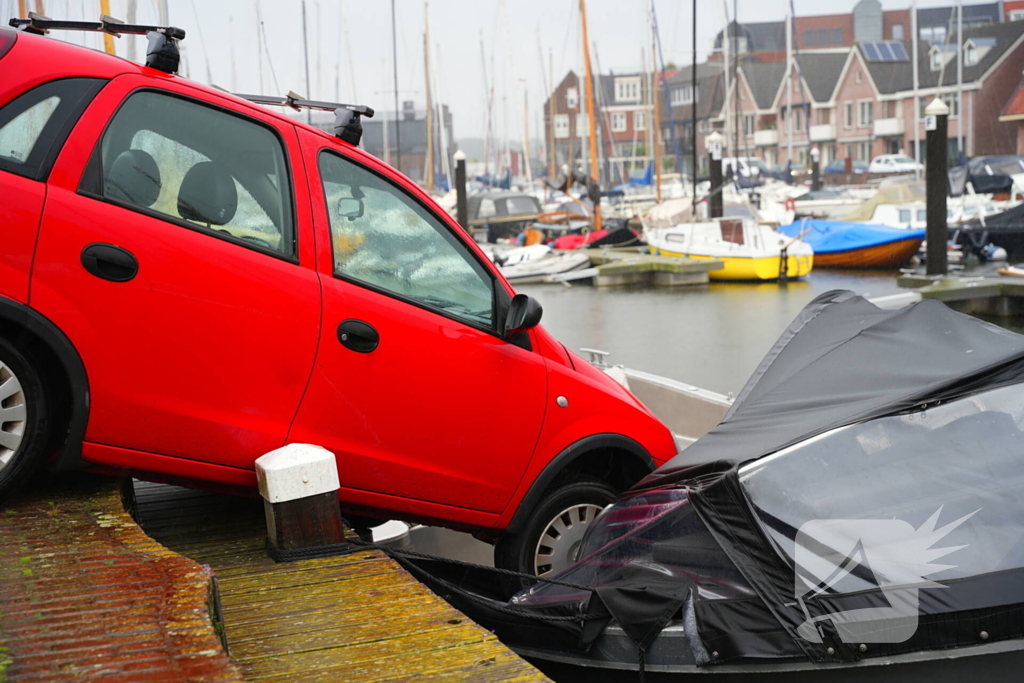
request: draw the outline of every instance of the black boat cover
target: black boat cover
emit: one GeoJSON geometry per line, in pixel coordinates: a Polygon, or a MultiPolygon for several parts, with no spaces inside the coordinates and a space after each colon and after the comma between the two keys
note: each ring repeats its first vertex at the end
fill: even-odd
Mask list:
{"type": "Polygon", "coordinates": [[[960,196],[965,190],[967,182],[971,183],[976,194],[982,194],[1010,192],[1014,181],[1010,176],[1024,173],[1024,157],[1013,155],[1003,155],[1001,156],[986,156],[973,158],[965,165],[952,168],[949,173],[950,196],[960,196]]]}
{"type": "Polygon", "coordinates": [[[1010,362],[1024,358],[1024,336],[954,311],[937,300],[927,300],[898,310],[883,310],[851,292],[835,290],[820,295],[805,307],[761,362],[720,424],[690,447],[640,482],[634,489],[657,487],[688,477],[687,471],[696,465],[718,461],[741,462],[757,459],[813,436],[844,425],[913,408],[921,403],[964,394],[979,386],[996,387],[987,376],[1010,362]]]}
{"type": "MultiPolygon", "coordinates": [[[[538,585],[510,599],[489,589],[487,577],[448,577],[414,567],[417,576],[507,642],[543,650],[586,652],[613,618],[643,653],[670,620],[682,620],[692,664],[804,657],[815,662],[850,662],[861,658],[978,644],[979,632],[992,641],[1024,637],[1024,503],[1024,472],[1016,445],[1024,439],[1024,337],[954,311],[931,299],[899,310],[883,310],[849,291],[830,291],[813,300],[781,336],[754,373],[719,426],[635,486],[593,522],[581,549],[581,559],[556,577],[563,585],[538,585]],[[928,566],[919,576],[936,575],[944,584],[889,574],[894,583],[874,580],[873,555],[849,575],[852,588],[816,591],[813,584],[829,572],[807,575],[798,554],[811,548],[819,559],[854,556],[831,536],[813,533],[817,522],[883,521],[928,534],[948,501],[948,514],[963,518],[940,529],[951,546],[935,557],[972,545],[952,566],[928,566]],[[853,639],[842,614],[896,612],[895,600],[913,594],[914,632],[903,637],[866,641],[853,639]],[[784,456],[760,459],[799,444],[784,456]]],[[[869,629],[898,629],[899,619],[875,615],[869,629]]]]}

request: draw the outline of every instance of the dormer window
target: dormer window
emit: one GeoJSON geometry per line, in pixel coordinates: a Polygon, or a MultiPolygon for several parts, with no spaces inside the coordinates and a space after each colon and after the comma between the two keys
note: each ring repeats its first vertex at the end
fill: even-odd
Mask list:
{"type": "Polygon", "coordinates": [[[566,93],[566,101],[568,109],[573,110],[578,106],[578,92],[577,88],[573,87],[568,87],[566,93]]]}
{"type": "Polygon", "coordinates": [[[641,81],[640,77],[617,77],[614,82],[615,92],[615,102],[639,102],[641,98],[640,87],[641,81]]]}
{"type": "Polygon", "coordinates": [[[862,72],[858,69],[855,74],[855,80],[856,84],[861,84],[862,82],[862,72]]]}
{"type": "Polygon", "coordinates": [[[943,65],[943,58],[941,50],[937,47],[932,47],[930,54],[930,67],[932,71],[939,71],[943,65]]]}
{"type": "Polygon", "coordinates": [[[966,65],[971,66],[978,64],[978,50],[976,45],[969,39],[964,46],[964,61],[966,65]]]}

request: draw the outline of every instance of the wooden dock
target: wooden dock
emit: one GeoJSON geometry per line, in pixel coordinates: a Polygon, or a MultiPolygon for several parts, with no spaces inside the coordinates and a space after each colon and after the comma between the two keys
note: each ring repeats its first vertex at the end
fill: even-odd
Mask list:
{"type": "Polygon", "coordinates": [[[0,514],[0,680],[7,683],[57,681],[151,682],[201,681],[212,683],[243,681],[242,674],[225,654],[209,609],[213,574],[195,562],[170,551],[146,536],[123,509],[119,480],[77,474],[34,487],[7,503],[0,514]]]}
{"type": "Polygon", "coordinates": [[[0,683],[38,683],[70,680],[116,682],[354,681],[543,681],[548,679],[485,631],[424,587],[383,553],[365,550],[339,557],[276,564],[264,553],[265,525],[262,501],[139,482],[123,487],[118,480],[77,474],[38,484],[0,510],[0,683]],[[144,529],[124,510],[122,492],[144,529]]]}
{"type": "Polygon", "coordinates": [[[401,680],[446,681],[547,681],[541,673],[502,645],[492,633],[478,626],[420,584],[381,551],[362,551],[344,556],[277,565],[264,553],[265,525],[262,501],[206,493],[161,485],[137,483],[137,517],[146,532],[172,550],[211,567],[218,578],[226,635],[231,656],[248,681],[382,681],[401,680]]]}
{"type": "Polygon", "coordinates": [[[960,312],[984,317],[1007,318],[1024,315],[1024,278],[994,274],[988,274],[980,276],[959,276],[955,275],[933,276],[918,274],[905,274],[898,277],[897,284],[901,287],[911,289],[922,298],[929,298],[941,300],[951,308],[960,312]]]}
{"type": "MultiPolygon", "coordinates": [[[[629,285],[677,286],[709,284],[709,272],[723,267],[722,261],[657,255],[645,253],[647,248],[604,248],[584,251],[590,258],[592,267],[557,275],[539,276],[529,281],[551,283],[586,282],[598,287],[607,287],[629,285]]],[[[519,280],[520,285],[528,282],[519,280]]]]}

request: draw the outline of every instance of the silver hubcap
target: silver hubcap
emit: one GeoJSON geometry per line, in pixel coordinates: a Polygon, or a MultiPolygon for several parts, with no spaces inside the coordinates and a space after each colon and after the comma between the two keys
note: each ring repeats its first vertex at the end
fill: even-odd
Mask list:
{"type": "Polygon", "coordinates": [[[537,576],[547,576],[556,574],[574,562],[577,550],[590,524],[602,510],[600,506],[589,504],[581,504],[568,508],[554,518],[541,535],[535,551],[534,572],[537,576]]]}
{"type": "Polygon", "coordinates": [[[23,439],[26,423],[26,410],[25,397],[20,382],[7,365],[0,361],[0,471],[8,466],[15,456],[23,439]]]}

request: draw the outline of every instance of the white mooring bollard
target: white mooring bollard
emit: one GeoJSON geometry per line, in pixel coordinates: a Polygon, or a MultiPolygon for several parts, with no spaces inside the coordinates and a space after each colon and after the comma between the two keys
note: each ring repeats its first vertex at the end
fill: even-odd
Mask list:
{"type": "Polygon", "coordinates": [[[259,490],[264,502],[268,534],[267,551],[271,558],[279,562],[335,555],[345,547],[344,530],[337,493],[340,486],[335,457],[331,452],[319,446],[307,444],[290,444],[262,456],[255,461],[259,490]]]}

